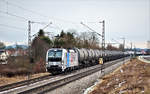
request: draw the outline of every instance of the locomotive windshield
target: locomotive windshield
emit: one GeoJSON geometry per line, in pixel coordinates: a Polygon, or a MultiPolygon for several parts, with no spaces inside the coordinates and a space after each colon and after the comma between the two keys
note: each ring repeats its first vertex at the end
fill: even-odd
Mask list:
{"type": "Polygon", "coordinates": [[[62,50],[55,50],[57,51],[53,50],[50,50],[48,54],[48,61],[61,61],[62,54],[62,50]]]}

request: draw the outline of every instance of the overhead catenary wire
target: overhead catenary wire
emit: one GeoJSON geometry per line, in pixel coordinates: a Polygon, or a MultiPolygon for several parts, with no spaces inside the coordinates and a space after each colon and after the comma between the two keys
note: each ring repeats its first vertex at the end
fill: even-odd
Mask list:
{"type": "MultiPolygon", "coordinates": [[[[21,34],[26,35],[23,33],[18,33],[20,32],[24,32],[24,30],[11,30],[12,34],[15,34],[12,32],[16,32],[17,34],[21,34]]],[[[0,32],[7,32],[7,30],[0,30],[0,32]]]]}
{"type": "MultiPolygon", "coordinates": [[[[24,17],[13,14],[8,12],[2,11],[0,9],[0,13],[1,13],[11,16],[18,18],[25,21],[28,21],[31,20],[24,17]]],[[[45,22],[43,22],[31,21],[31,23],[35,23],[43,25],[48,24],[45,22]]],[[[57,26],[51,28],[60,29],[62,29],[57,26]]],[[[51,27],[51,26],[50,25],[50,27],[51,27]]]]}
{"type": "Polygon", "coordinates": [[[31,20],[24,17],[16,15],[15,14],[3,11],[0,10],[0,13],[6,14],[10,16],[14,16],[15,17],[26,21],[31,20]]]}
{"type": "MultiPolygon", "coordinates": [[[[21,3],[20,5],[12,3],[13,2],[8,2],[8,0],[0,0],[5,2],[4,3],[8,4],[7,5],[7,6],[10,5],[18,8],[29,12],[43,17],[45,18],[45,17],[49,19],[51,18],[50,17],[38,12],[25,8],[21,6],[20,7],[21,3]]],[[[51,17],[53,19],[57,20],[58,21],[70,23],[74,25],[80,24],[80,21],[79,23],[74,21],[62,19],[61,18],[51,17]]],[[[96,22],[87,22],[90,23],[98,23],[96,22]]],[[[17,1],[17,3],[18,3],[18,2],[17,1]]],[[[8,11],[7,10],[7,12],[8,12],[8,11]]],[[[12,13],[11,12],[11,14],[12,14],[12,13]]],[[[13,14],[13,16],[14,16],[14,15],[13,14]]],[[[29,22],[29,19],[28,20],[29,22]]]]}
{"type": "Polygon", "coordinates": [[[53,28],[54,29],[61,30],[63,29],[57,26],[48,26],[51,30],[53,28]]]}
{"type": "Polygon", "coordinates": [[[88,26],[86,25],[82,22],[81,23],[81,24],[89,29],[90,30],[94,32],[92,33],[95,33],[102,37],[102,35],[98,33],[94,30],[88,26]]]}
{"type": "MultiPolygon", "coordinates": [[[[26,31],[27,29],[19,27],[9,25],[3,24],[0,23],[0,28],[1,26],[4,27],[11,28],[19,30],[26,31]]],[[[37,32],[33,30],[32,30],[32,32],[37,32]]]]}
{"type": "MultiPolygon", "coordinates": [[[[24,18],[26,17],[16,15],[8,12],[2,11],[0,9],[0,13],[6,14],[10,16],[13,16],[17,18],[21,19],[25,21],[29,21],[31,19],[24,18]]],[[[42,24],[43,25],[48,24],[46,22],[42,22],[32,21],[32,23],[42,24]]]]}
{"type": "Polygon", "coordinates": [[[27,30],[27,29],[19,27],[7,25],[5,24],[1,24],[0,22],[0,26],[12,28],[22,30],[27,30]]]}
{"type": "MultiPolygon", "coordinates": [[[[111,39],[114,41],[119,44],[124,44],[122,43],[121,43],[114,39],[111,39]]],[[[125,47],[129,48],[131,46],[127,45],[127,44],[126,42],[125,47]]]]}
{"type": "Polygon", "coordinates": [[[112,38],[112,40],[119,44],[123,44],[121,43],[116,40],[112,38]]]}
{"type": "MultiPolygon", "coordinates": [[[[27,9],[21,6],[19,6],[15,4],[9,2],[5,0],[1,0],[4,1],[7,5],[11,5],[19,8],[20,9],[33,13],[44,17],[48,17],[49,19],[49,17],[37,12],[27,9]]],[[[65,20],[57,18],[54,18],[60,21],[67,22],[71,23],[75,25],[75,24],[79,24],[81,23],[72,22],[74,21],[65,20]]],[[[21,17],[13,14],[13,16],[11,12],[10,14],[8,11],[6,12],[5,13],[5,14],[9,14],[10,15],[11,13],[11,16],[20,17],[18,18],[23,18],[25,17],[21,17]]],[[[41,23],[32,21],[31,22],[33,23],[44,24],[40,22],[41,23]]],[[[25,18],[25,20],[31,21],[30,20],[25,18]]],[[[103,36],[101,34],[97,33],[98,35],[103,36]]],[[[91,28],[90,30],[92,30],[91,28]]],[[[94,32],[95,32],[95,31],[94,30],[94,32]]]]}
{"type": "Polygon", "coordinates": [[[17,7],[20,9],[24,10],[37,15],[45,18],[45,17],[49,19],[52,18],[59,21],[64,22],[70,23],[73,24],[79,24],[79,23],[72,21],[59,18],[54,17],[50,17],[42,14],[38,12],[28,9],[25,8],[16,4],[12,3],[9,2],[5,0],[0,0],[3,1],[7,4],[12,6],[17,7]]]}
{"type": "MultiPolygon", "coordinates": [[[[11,3],[5,0],[0,0],[3,1],[7,4],[7,6],[9,5],[17,7],[20,9],[33,13],[37,15],[42,16],[45,18],[46,16],[49,20],[50,17],[47,16],[42,14],[29,9],[27,9],[23,7],[13,3],[11,3]]],[[[10,13],[8,12],[8,8],[7,8],[7,12],[1,11],[0,12],[6,14],[10,16],[13,16],[17,18],[22,19],[26,21],[31,21],[31,20],[21,16],[16,15],[12,13],[10,13]]],[[[66,23],[70,23],[74,25],[78,25],[77,24],[79,25],[80,23],[68,20],[66,20],[58,18],[53,18],[57,20],[56,21],[66,22],[65,23],[68,22],[66,23]]],[[[43,22],[39,22],[32,21],[33,23],[44,24],[42,25],[49,23],[47,22],[48,23],[43,22]]],[[[56,28],[57,28],[57,27],[56,26],[56,28]]]]}
{"type": "MultiPolygon", "coordinates": [[[[7,21],[20,22],[26,23],[26,21],[19,18],[19,19],[13,16],[10,16],[0,15],[0,18],[3,19],[7,19],[7,21]],[[9,19],[9,20],[8,21],[8,19],[9,19]]],[[[6,13],[6,15],[7,15],[7,14],[6,13]]]]}
{"type": "Polygon", "coordinates": [[[40,16],[47,17],[45,16],[44,15],[39,13],[25,8],[16,4],[12,3],[9,2],[5,0],[0,0],[3,1],[7,4],[18,8],[32,13],[36,14],[40,16]]]}

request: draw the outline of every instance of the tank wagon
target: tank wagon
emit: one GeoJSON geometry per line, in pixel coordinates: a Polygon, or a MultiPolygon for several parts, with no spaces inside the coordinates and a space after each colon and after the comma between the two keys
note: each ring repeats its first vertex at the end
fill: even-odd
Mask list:
{"type": "Polygon", "coordinates": [[[124,57],[125,54],[121,51],[112,51],[106,50],[104,51],[96,49],[97,50],[89,49],[82,48],[80,49],[77,48],[73,49],[55,48],[52,48],[47,51],[46,60],[46,67],[47,71],[53,73],[51,74],[55,74],[59,72],[63,72],[72,70],[77,69],[81,67],[90,66],[97,64],[98,64],[99,58],[102,58],[103,56],[103,60],[104,62],[117,59],[124,57]]]}

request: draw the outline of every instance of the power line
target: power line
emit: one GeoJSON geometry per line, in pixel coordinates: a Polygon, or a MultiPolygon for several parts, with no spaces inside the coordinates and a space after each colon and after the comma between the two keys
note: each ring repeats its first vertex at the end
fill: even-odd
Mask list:
{"type": "MultiPolygon", "coordinates": [[[[22,30],[11,30],[11,32],[21,32],[19,31],[24,32],[23,30],[22,30]]],[[[5,30],[0,30],[0,32],[8,32],[5,30]]],[[[21,36],[19,37],[23,37],[25,36],[21,36]]],[[[10,33],[13,34],[15,33],[10,33]]],[[[20,33],[23,34],[25,33],[20,33]]],[[[8,35],[9,35],[9,34],[8,33],[8,35]]]]}
{"type": "Polygon", "coordinates": [[[45,15],[39,13],[25,8],[21,6],[17,5],[13,3],[7,2],[9,1],[1,0],[3,1],[9,5],[17,7],[20,9],[33,13],[41,16],[46,17],[45,15]]]}
{"type": "MultiPolygon", "coordinates": [[[[12,16],[16,17],[17,18],[22,19],[27,21],[31,20],[24,17],[20,16],[7,12],[1,11],[0,9],[0,13],[6,14],[12,16]]],[[[43,25],[48,24],[46,22],[42,22],[32,21],[32,23],[42,24],[43,25]]]]}
{"type": "Polygon", "coordinates": [[[88,26],[86,25],[82,22],[81,23],[81,24],[89,29],[90,30],[94,32],[92,33],[95,33],[102,37],[102,35],[98,33],[94,30],[88,26]]]}
{"type": "MultiPolygon", "coordinates": [[[[80,24],[80,23],[69,20],[67,20],[59,18],[51,17],[47,16],[35,11],[28,9],[25,8],[16,4],[8,2],[9,1],[3,0],[1,1],[3,1],[8,5],[14,6],[19,8],[20,9],[27,11],[31,13],[33,13],[37,15],[41,16],[45,18],[45,17],[49,19],[51,18],[56,20],[69,23],[74,24],[80,24]]],[[[90,23],[98,23],[96,22],[87,22],[90,23]]],[[[8,12],[7,10],[6,14],[8,12]]]]}
{"type": "MultiPolygon", "coordinates": [[[[50,18],[50,17],[37,12],[32,10],[27,9],[23,7],[9,2],[4,0],[1,1],[3,1],[7,4],[9,4],[9,5],[17,7],[23,10],[27,11],[31,13],[33,13],[37,15],[41,16],[45,18],[46,16],[49,20],[50,18]]],[[[73,24],[80,24],[73,21],[67,20],[66,20],[58,18],[52,18],[59,21],[66,22],[73,24]]]]}
{"type": "Polygon", "coordinates": [[[2,15],[4,16],[0,15],[0,18],[3,19],[7,19],[8,22],[8,19],[12,21],[12,20],[16,22],[26,22],[21,19],[17,19],[16,21],[15,17],[11,16],[6,16],[2,15]]]}
{"type": "Polygon", "coordinates": [[[6,14],[10,16],[14,16],[14,17],[28,21],[30,19],[28,19],[24,17],[20,16],[7,12],[1,11],[0,9],[0,13],[6,14]]]}
{"type": "Polygon", "coordinates": [[[62,30],[64,28],[62,28],[56,24],[52,24],[55,26],[50,25],[52,26],[48,26],[55,29],[62,30]]]}
{"type": "Polygon", "coordinates": [[[43,30],[49,26],[49,25],[53,23],[51,21],[50,23],[46,25],[43,29],[43,30]]]}
{"type": "Polygon", "coordinates": [[[93,24],[98,23],[100,22],[98,22],[86,22],[89,23],[95,23],[93,24]]]}
{"type": "Polygon", "coordinates": [[[17,26],[12,26],[4,24],[0,24],[0,26],[2,26],[12,28],[22,30],[27,30],[25,28],[15,27],[17,26]]]}
{"type": "Polygon", "coordinates": [[[43,25],[47,24],[46,25],[48,24],[45,22],[43,22],[31,21],[31,23],[35,23],[43,25]]]}
{"type": "Polygon", "coordinates": [[[123,44],[114,39],[111,39],[114,41],[119,44],[123,44]]]}

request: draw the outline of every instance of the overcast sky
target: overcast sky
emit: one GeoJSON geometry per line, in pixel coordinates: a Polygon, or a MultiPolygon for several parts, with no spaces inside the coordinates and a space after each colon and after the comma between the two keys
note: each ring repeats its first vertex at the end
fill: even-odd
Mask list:
{"type": "Polygon", "coordinates": [[[48,32],[52,32],[52,36],[53,35],[59,34],[62,29],[66,30],[70,29],[74,29],[80,32],[86,31],[89,30],[80,24],[81,21],[89,26],[99,33],[103,32],[102,31],[102,24],[98,23],[103,20],[105,20],[106,24],[106,41],[109,42],[113,42],[112,39],[119,40],[117,41],[122,42],[121,37],[125,37],[127,41],[127,45],[129,46],[129,43],[132,42],[138,47],[142,48],[146,48],[146,44],[147,40],[150,40],[150,0],[0,0],[0,41],[8,42],[7,43],[7,44],[19,42],[17,43],[27,43],[27,30],[28,26],[27,21],[29,20],[36,21],[44,23],[45,24],[35,24],[37,23],[32,24],[32,35],[38,32],[39,29],[45,27],[49,22],[53,22],[51,26],[46,28],[45,31],[48,32]],[[20,16],[22,17],[24,18],[20,18],[20,16]],[[16,15],[17,17],[13,16],[16,15]]]}

